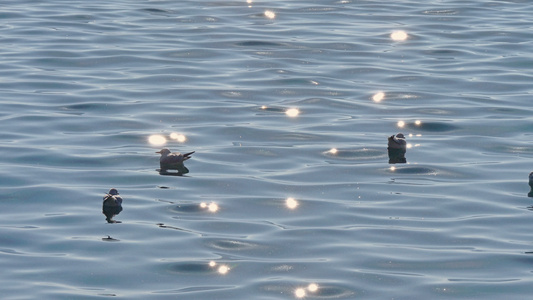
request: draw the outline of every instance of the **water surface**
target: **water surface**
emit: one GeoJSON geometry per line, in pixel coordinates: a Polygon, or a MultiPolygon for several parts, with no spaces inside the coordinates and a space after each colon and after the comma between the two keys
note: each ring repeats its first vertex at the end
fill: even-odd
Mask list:
{"type": "Polygon", "coordinates": [[[2,299],[89,299],[113,297],[131,299],[417,299],[523,299],[532,293],[532,242],[529,229],[533,199],[527,197],[532,147],[531,71],[532,9],[528,1],[352,1],[115,1],[52,1],[6,1],[2,6],[0,77],[1,167],[0,278],[2,299]],[[186,164],[190,172],[184,176],[161,176],[157,151],[164,147],[183,152],[197,151],[186,164]],[[102,213],[102,196],[114,186],[124,199],[123,210],[115,219],[123,222],[109,225],[102,213]],[[402,132],[410,145],[406,154],[407,164],[388,165],[387,136],[402,132]],[[166,144],[151,144],[148,139],[155,134],[165,138],[166,144]],[[394,40],[399,30],[407,34],[404,40],[394,40]]]}

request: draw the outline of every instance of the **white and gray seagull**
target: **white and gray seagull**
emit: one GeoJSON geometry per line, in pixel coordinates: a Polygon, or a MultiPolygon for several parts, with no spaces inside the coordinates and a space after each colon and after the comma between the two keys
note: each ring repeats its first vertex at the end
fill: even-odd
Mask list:
{"type": "Polygon", "coordinates": [[[184,173],[188,172],[187,168],[184,166],[183,162],[191,158],[191,155],[196,152],[194,151],[182,154],[178,152],[173,153],[167,148],[163,148],[163,149],[155,153],[161,154],[160,163],[161,171],[165,171],[170,169],[174,170],[178,170],[180,173],[184,173]]]}

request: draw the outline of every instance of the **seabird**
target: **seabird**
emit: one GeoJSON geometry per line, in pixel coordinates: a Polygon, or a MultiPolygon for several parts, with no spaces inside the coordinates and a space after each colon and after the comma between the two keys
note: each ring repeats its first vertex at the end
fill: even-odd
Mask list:
{"type": "Polygon", "coordinates": [[[156,153],[161,154],[160,161],[161,172],[170,169],[177,170],[181,173],[187,173],[188,171],[186,167],[184,166],[183,162],[191,158],[191,156],[195,151],[183,154],[176,152],[172,153],[168,148],[164,148],[156,153]]]}
{"type": "Polygon", "coordinates": [[[401,163],[406,163],[405,152],[406,154],[407,144],[404,134],[400,133],[388,137],[388,148],[389,162],[390,164],[401,163]]]}
{"type": "Polygon", "coordinates": [[[123,199],[115,188],[111,188],[107,194],[103,198],[102,212],[106,217],[107,223],[117,223],[121,222],[112,220],[114,216],[119,214],[122,210],[122,205],[123,199]]]}
{"type": "Polygon", "coordinates": [[[406,151],[407,147],[407,145],[404,134],[402,133],[398,133],[398,134],[388,137],[388,147],[392,149],[401,149],[405,151],[406,151]]]}

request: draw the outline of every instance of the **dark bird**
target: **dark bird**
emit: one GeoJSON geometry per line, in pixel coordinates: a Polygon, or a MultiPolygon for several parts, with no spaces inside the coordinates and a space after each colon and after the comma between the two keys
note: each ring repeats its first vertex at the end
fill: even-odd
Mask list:
{"type": "Polygon", "coordinates": [[[401,149],[404,151],[406,151],[407,147],[407,145],[404,134],[400,133],[397,134],[389,137],[388,138],[388,148],[397,149],[401,149]]]}
{"type": "Polygon", "coordinates": [[[178,170],[178,174],[185,174],[190,171],[185,167],[183,163],[187,160],[191,158],[191,156],[195,151],[183,154],[176,152],[172,153],[168,148],[163,148],[163,149],[155,153],[161,154],[160,161],[160,168],[161,168],[160,172],[166,172],[166,170],[178,170]]]}
{"type": "Polygon", "coordinates": [[[119,214],[122,210],[122,204],[123,200],[116,189],[112,188],[103,198],[103,202],[102,211],[105,216],[108,223],[120,223],[120,221],[116,221],[111,218],[119,214]]]}
{"type": "Polygon", "coordinates": [[[406,154],[407,144],[404,134],[400,133],[388,137],[388,148],[389,162],[390,164],[401,163],[406,163],[405,152],[406,154]]]}

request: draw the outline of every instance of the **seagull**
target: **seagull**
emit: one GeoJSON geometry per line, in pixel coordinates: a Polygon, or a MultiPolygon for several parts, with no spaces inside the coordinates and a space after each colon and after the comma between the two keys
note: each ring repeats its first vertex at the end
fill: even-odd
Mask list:
{"type": "Polygon", "coordinates": [[[195,151],[183,154],[182,154],[178,152],[171,153],[171,151],[167,148],[163,148],[163,149],[157,152],[155,152],[161,154],[160,163],[161,166],[165,165],[168,169],[173,167],[180,166],[184,163],[183,162],[191,158],[191,156],[189,156],[196,152],[195,151]]]}
{"type": "Polygon", "coordinates": [[[388,147],[392,149],[400,149],[404,151],[406,151],[407,145],[404,134],[402,133],[398,133],[398,134],[388,137],[388,147]]]}
{"type": "Polygon", "coordinates": [[[164,175],[177,175],[181,176],[181,175],[189,173],[189,169],[182,163],[189,159],[194,152],[195,151],[191,152],[182,154],[178,152],[171,153],[169,148],[164,148],[160,150],[162,151],[155,152],[161,154],[161,158],[159,160],[159,166],[162,168],[159,170],[159,174],[164,175]],[[170,173],[166,170],[177,170],[179,173],[170,173]]]}
{"type": "Polygon", "coordinates": [[[122,210],[122,203],[123,199],[115,188],[111,188],[107,194],[103,198],[102,212],[106,217],[107,223],[120,223],[120,221],[111,220],[114,216],[119,214],[122,210]]]}

